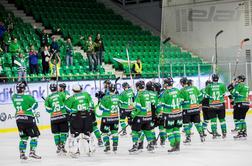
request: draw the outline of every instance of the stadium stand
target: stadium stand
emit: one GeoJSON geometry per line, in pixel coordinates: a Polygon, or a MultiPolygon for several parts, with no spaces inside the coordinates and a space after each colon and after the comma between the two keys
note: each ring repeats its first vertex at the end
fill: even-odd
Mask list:
{"type": "MultiPolygon", "coordinates": [[[[127,45],[129,46],[130,60],[136,60],[139,56],[143,64],[143,71],[142,76],[146,78],[149,77],[157,77],[158,73],[158,66],[160,63],[160,37],[152,35],[149,31],[143,30],[138,26],[133,25],[130,21],[124,20],[121,16],[117,15],[110,9],[106,9],[104,5],[93,0],[75,0],[71,1],[61,0],[54,1],[36,0],[15,0],[14,2],[19,9],[23,9],[27,15],[32,15],[37,22],[42,22],[45,27],[56,33],[57,29],[60,28],[63,38],[71,37],[73,45],[78,46],[84,46],[84,40],[81,40],[81,37],[87,38],[88,35],[92,34],[94,40],[96,33],[100,33],[105,42],[105,49],[104,62],[107,64],[113,64],[113,67],[117,70],[123,70],[127,76],[130,73],[129,68],[127,64],[121,64],[113,58],[118,58],[123,60],[127,60],[125,49],[127,45]]],[[[198,67],[199,65],[201,74],[205,74],[209,73],[211,69],[211,65],[203,62],[201,58],[194,56],[189,52],[183,50],[179,47],[170,43],[168,43],[164,48],[164,55],[163,57],[166,65],[164,67],[164,76],[168,76],[171,71],[173,76],[181,76],[185,75],[190,76],[198,75],[198,67]]],[[[106,75],[103,67],[99,67],[99,72],[88,72],[88,64],[87,60],[83,59],[80,53],[74,53],[74,65],[67,67],[64,60],[62,61],[61,76],[63,80],[95,79],[98,73],[103,79],[108,78],[115,78],[114,73],[109,73],[106,75]]],[[[32,44],[38,49],[40,46],[39,39],[31,25],[23,23],[21,20],[13,16],[17,25],[12,33],[17,37],[24,51],[27,51],[27,47],[32,44]]],[[[4,72],[9,76],[16,76],[15,68],[10,68],[10,60],[8,54],[4,54],[4,72]]],[[[64,42],[61,40],[61,51],[60,55],[64,58],[64,42]]],[[[1,17],[6,16],[6,11],[1,7],[1,17]]],[[[38,79],[44,75],[39,74],[38,78],[33,78],[29,81],[38,81],[38,79]]]]}

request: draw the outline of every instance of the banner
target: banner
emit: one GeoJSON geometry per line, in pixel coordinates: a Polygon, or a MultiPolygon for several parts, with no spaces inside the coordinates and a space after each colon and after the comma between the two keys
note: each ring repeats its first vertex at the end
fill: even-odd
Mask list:
{"type": "MultiPolygon", "coordinates": [[[[15,109],[11,101],[11,96],[16,92],[15,88],[16,84],[1,84],[0,89],[0,134],[2,129],[6,130],[12,128],[16,128],[15,117],[15,109]]],[[[50,118],[49,113],[46,112],[42,96],[47,97],[50,93],[49,86],[51,82],[43,82],[39,83],[29,83],[29,88],[30,92],[38,102],[39,106],[35,113],[38,125],[41,126],[50,125],[50,118]]],[[[83,87],[83,91],[90,93],[95,104],[97,103],[97,99],[94,94],[100,90],[100,87],[103,91],[103,80],[99,81],[98,79],[93,81],[75,81],[65,82],[67,86],[67,90],[70,92],[71,96],[73,93],[71,89],[73,85],[77,83],[83,87]],[[101,88],[100,86],[101,83],[101,88]]],[[[187,77],[193,80],[196,87],[201,87],[201,88],[205,85],[205,81],[209,78],[207,77],[187,77]]],[[[118,81],[117,88],[119,92],[123,92],[122,86],[121,86],[123,82],[128,82],[132,87],[132,81],[128,79],[121,79],[118,81]]],[[[180,77],[174,79],[174,86],[178,88],[182,88],[179,83],[180,77]]],[[[151,81],[159,82],[159,80],[162,85],[162,78],[160,81],[157,77],[152,79],[142,79],[146,82],[151,81]]],[[[138,80],[134,79],[133,81],[134,85],[138,80]]],[[[114,84],[114,80],[110,81],[114,84]]],[[[99,111],[98,114],[102,114],[99,111]]]]}

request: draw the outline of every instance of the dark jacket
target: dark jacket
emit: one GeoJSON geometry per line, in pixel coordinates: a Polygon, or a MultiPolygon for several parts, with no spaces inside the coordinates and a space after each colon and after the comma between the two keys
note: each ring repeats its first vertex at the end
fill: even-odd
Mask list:
{"type": "Polygon", "coordinates": [[[100,51],[105,51],[104,46],[104,44],[102,38],[98,39],[97,37],[94,42],[98,45],[95,47],[95,52],[100,51]],[[98,42],[101,41],[101,44],[98,42]]]}

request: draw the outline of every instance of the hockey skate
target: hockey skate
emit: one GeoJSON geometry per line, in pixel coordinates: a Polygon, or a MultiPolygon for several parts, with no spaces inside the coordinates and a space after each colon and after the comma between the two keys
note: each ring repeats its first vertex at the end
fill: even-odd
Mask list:
{"type": "Polygon", "coordinates": [[[33,149],[32,151],[31,149],[29,156],[30,158],[37,159],[41,159],[41,156],[38,156],[33,149]]]}
{"type": "Polygon", "coordinates": [[[61,152],[63,155],[67,154],[67,152],[65,148],[65,145],[64,144],[60,144],[60,148],[61,152]]]}
{"type": "Polygon", "coordinates": [[[27,160],[28,159],[26,155],[25,156],[25,152],[21,151],[23,152],[20,152],[20,159],[23,160],[27,160]]]}
{"type": "Polygon", "coordinates": [[[239,139],[243,137],[243,133],[241,132],[237,132],[239,133],[235,136],[232,137],[236,140],[239,139]]]}
{"type": "Polygon", "coordinates": [[[101,138],[99,138],[98,141],[98,145],[99,147],[103,147],[103,142],[101,138]]]}
{"type": "Polygon", "coordinates": [[[138,151],[138,146],[136,142],[131,149],[129,151],[130,154],[136,154],[138,151]]]}
{"type": "Polygon", "coordinates": [[[200,137],[201,142],[205,142],[205,137],[203,133],[202,134],[201,132],[200,137]]]}
{"type": "Polygon", "coordinates": [[[106,142],[104,152],[107,153],[111,150],[110,147],[110,143],[108,142],[106,142]]]}
{"type": "Polygon", "coordinates": [[[191,137],[190,136],[186,136],[186,139],[182,142],[185,144],[189,144],[191,141],[191,137]]]}
{"type": "Polygon", "coordinates": [[[245,130],[241,132],[243,133],[242,134],[244,138],[247,138],[247,131],[245,130]]]}
{"type": "Polygon", "coordinates": [[[173,146],[172,148],[168,150],[169,153],[177,151],[177,150],[176,146],[173,146]]]}
{"type": "Polygon", "coordinates": [[[147,151],[153,153],[154,151],[154,146],[152,142],[150,142],[147,146],[147,151]]]}
{"type": "Polygon", "coordinates": [[[143,149],[143,141],[141,141],[140,143],[139,141],[138,148],[138,149],[140,153],[143,149]]]}
{"type": "Polygon", "coordinates": [[[113,143],[113,149],[112,149],[115,154],[117,151],[118,143],[113,143]]]}
{"type": "Polygon", "coordinates": [[[57,145],[57,148],[56,153],[59,154],[60,154],[61,150],[61,146],[59,145],[57,145]]]}
{"type": "Polygon", "coordinates": [[[222,134],[222,138],[225,139],[227,135],[226,132],[223,132],[222,134]]]}

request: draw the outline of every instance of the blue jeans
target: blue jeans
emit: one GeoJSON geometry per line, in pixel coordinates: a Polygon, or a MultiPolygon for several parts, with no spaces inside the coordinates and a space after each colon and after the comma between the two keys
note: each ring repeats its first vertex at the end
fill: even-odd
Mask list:
{"type": "Polygon", "coordinates": [[[96,53],[97,65],[101,66],[102,65],[103,57],[103,51],[97,51],[96,53]]]}
{"type": "Polygon", "coordinates": [[[91,53],[87,53],[87,56],[89,64],[89,71],[93,71],[96,70],[97,66],[97,60],[95,54],[91,53]]]}
{"type": "Polygon", "coordinates": [[[73,63],[73,56],[70,55],[66,55],[66,64],[67,66],[71,65],[72,67],[73,63]]]}

